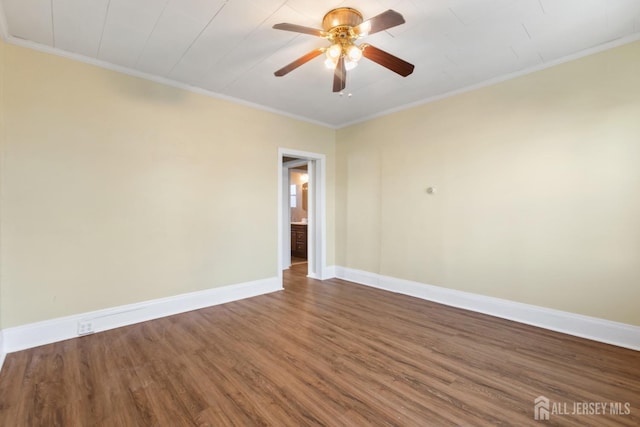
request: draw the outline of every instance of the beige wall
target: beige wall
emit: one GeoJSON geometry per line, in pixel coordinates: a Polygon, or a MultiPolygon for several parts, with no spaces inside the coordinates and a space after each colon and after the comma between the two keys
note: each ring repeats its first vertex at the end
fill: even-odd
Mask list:
{"type": "Polygon", "coordinates": [[[639,325],[640,275],[640,109],[640,43],[636,43],[493,86],[335,131],[0,42],[0,326],[5,327],[277,275],[277,147],[282,147],[328,154],[328,262],[396,277],[639,325]],[[424,193],[427,186],[437,186],[435,196],[424,193]]]}
{"type": "Polygon", "coordinates": [[[337,263],[351,268],[633,324],[640,325],[640,73],[640,43],[631,44],[479,90],[463,94],[340,130],[337,134],[337,263]],[[436,185],[437,193],[430,197],[424,189],[436,185]]]}
{"type": "Polygon", "coordinates": [[[328,167],[328,263],[334,263],[333,247],[334,155],[335,134],[333,130],[116,73],[81,63],[11,45],[4,45],[4,98],[0,106],[5,111],[6,133],[2,171],[2,310],[3,328],[114,306],[269,277],[277,276],[277,208],[278,146],[326,154],[328,167]]]}

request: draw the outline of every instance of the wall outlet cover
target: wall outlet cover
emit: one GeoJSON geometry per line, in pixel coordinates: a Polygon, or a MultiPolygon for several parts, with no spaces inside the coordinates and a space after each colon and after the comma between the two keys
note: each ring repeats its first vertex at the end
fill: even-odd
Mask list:
{"type": "Polygon", "coordinates": [[[85,335],[90,334],[94,332],[91,321],[79,321],[78,324],[78,329],[77,331],[78,335],[85,335]]]}

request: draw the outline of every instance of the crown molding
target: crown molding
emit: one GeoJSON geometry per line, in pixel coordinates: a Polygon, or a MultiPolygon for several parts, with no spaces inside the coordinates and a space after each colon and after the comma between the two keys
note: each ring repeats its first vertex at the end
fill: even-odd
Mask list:
{"type": "Polygon", "coordinates": [[[380,112],[363,118],[337,125],[335,129],[342,129],[388,115],[418,107],[434,102],[501,83],[507,81],[550,68],[595,54],[638,41],[640,40],[640,32],[639,32],[593,47],[583,50],[579,52],[511,73],[458,89],[430,97],[424,99],[380,112]]]}
{"type": "Polygon", "coordinates": [[[189,92],[225,101],[292,119],[335,130],[336,126],[323,122],[241,99],[193,86],[168,78],[154,75],[97,59],[51,47],[9,35],[7,31],[7,27],[4,13],[0,4],[0,35],[6,43],[61,57],[138,78],[172,87],[189,92]]]}
{"type": "Polygon", "coordinates": [[[520,70],[468,86],[389,109],[348,122],[336,124],[331,124],[248,101],[186,84],[166,77],[162,77],[77,54],[52,47],[36,43],[9,35],[4,11],[0,3],[0,35],[7,43],[51,54],[150,81],[194,93],[237,104],[327,128],[335,130],[342,129],[378,118],[424,105],[461,94],[490,86],[539,71],[640,40],[640,32],[625,36],[597,46],[538,65],[520,70]]]}

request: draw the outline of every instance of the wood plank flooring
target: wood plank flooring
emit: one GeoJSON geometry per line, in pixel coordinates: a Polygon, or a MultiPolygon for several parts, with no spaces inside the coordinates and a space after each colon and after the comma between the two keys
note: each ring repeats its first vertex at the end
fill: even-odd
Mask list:
{"type": "Polygon", "coordinates": [[[281,426],[443,426],[454,425],[477,426],[495,425],[640,426],[640,353],[336,280],[322,282],[305,278],[306,264],[285,272],[285,291],[196,311],[9,354],[0,375],[0,426],[281,426]],[[630,403],[628,415],[584,415],[553,414],[547,422],[534,421],[534,398],[542,395],[572,411],[574,402],[630,403]]]}

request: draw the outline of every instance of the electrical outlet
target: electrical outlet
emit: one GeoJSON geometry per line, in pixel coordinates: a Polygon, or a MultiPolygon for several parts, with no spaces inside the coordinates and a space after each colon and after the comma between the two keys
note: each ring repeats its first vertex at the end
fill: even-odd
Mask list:
{"type": "Polygon", "coordinates": [[[77,330],[78,335],[85,335],[90,334],[94,332],[93,327],[91,321],[86,320],[88,321],[78,321],[78,332],[77,330]]]}

